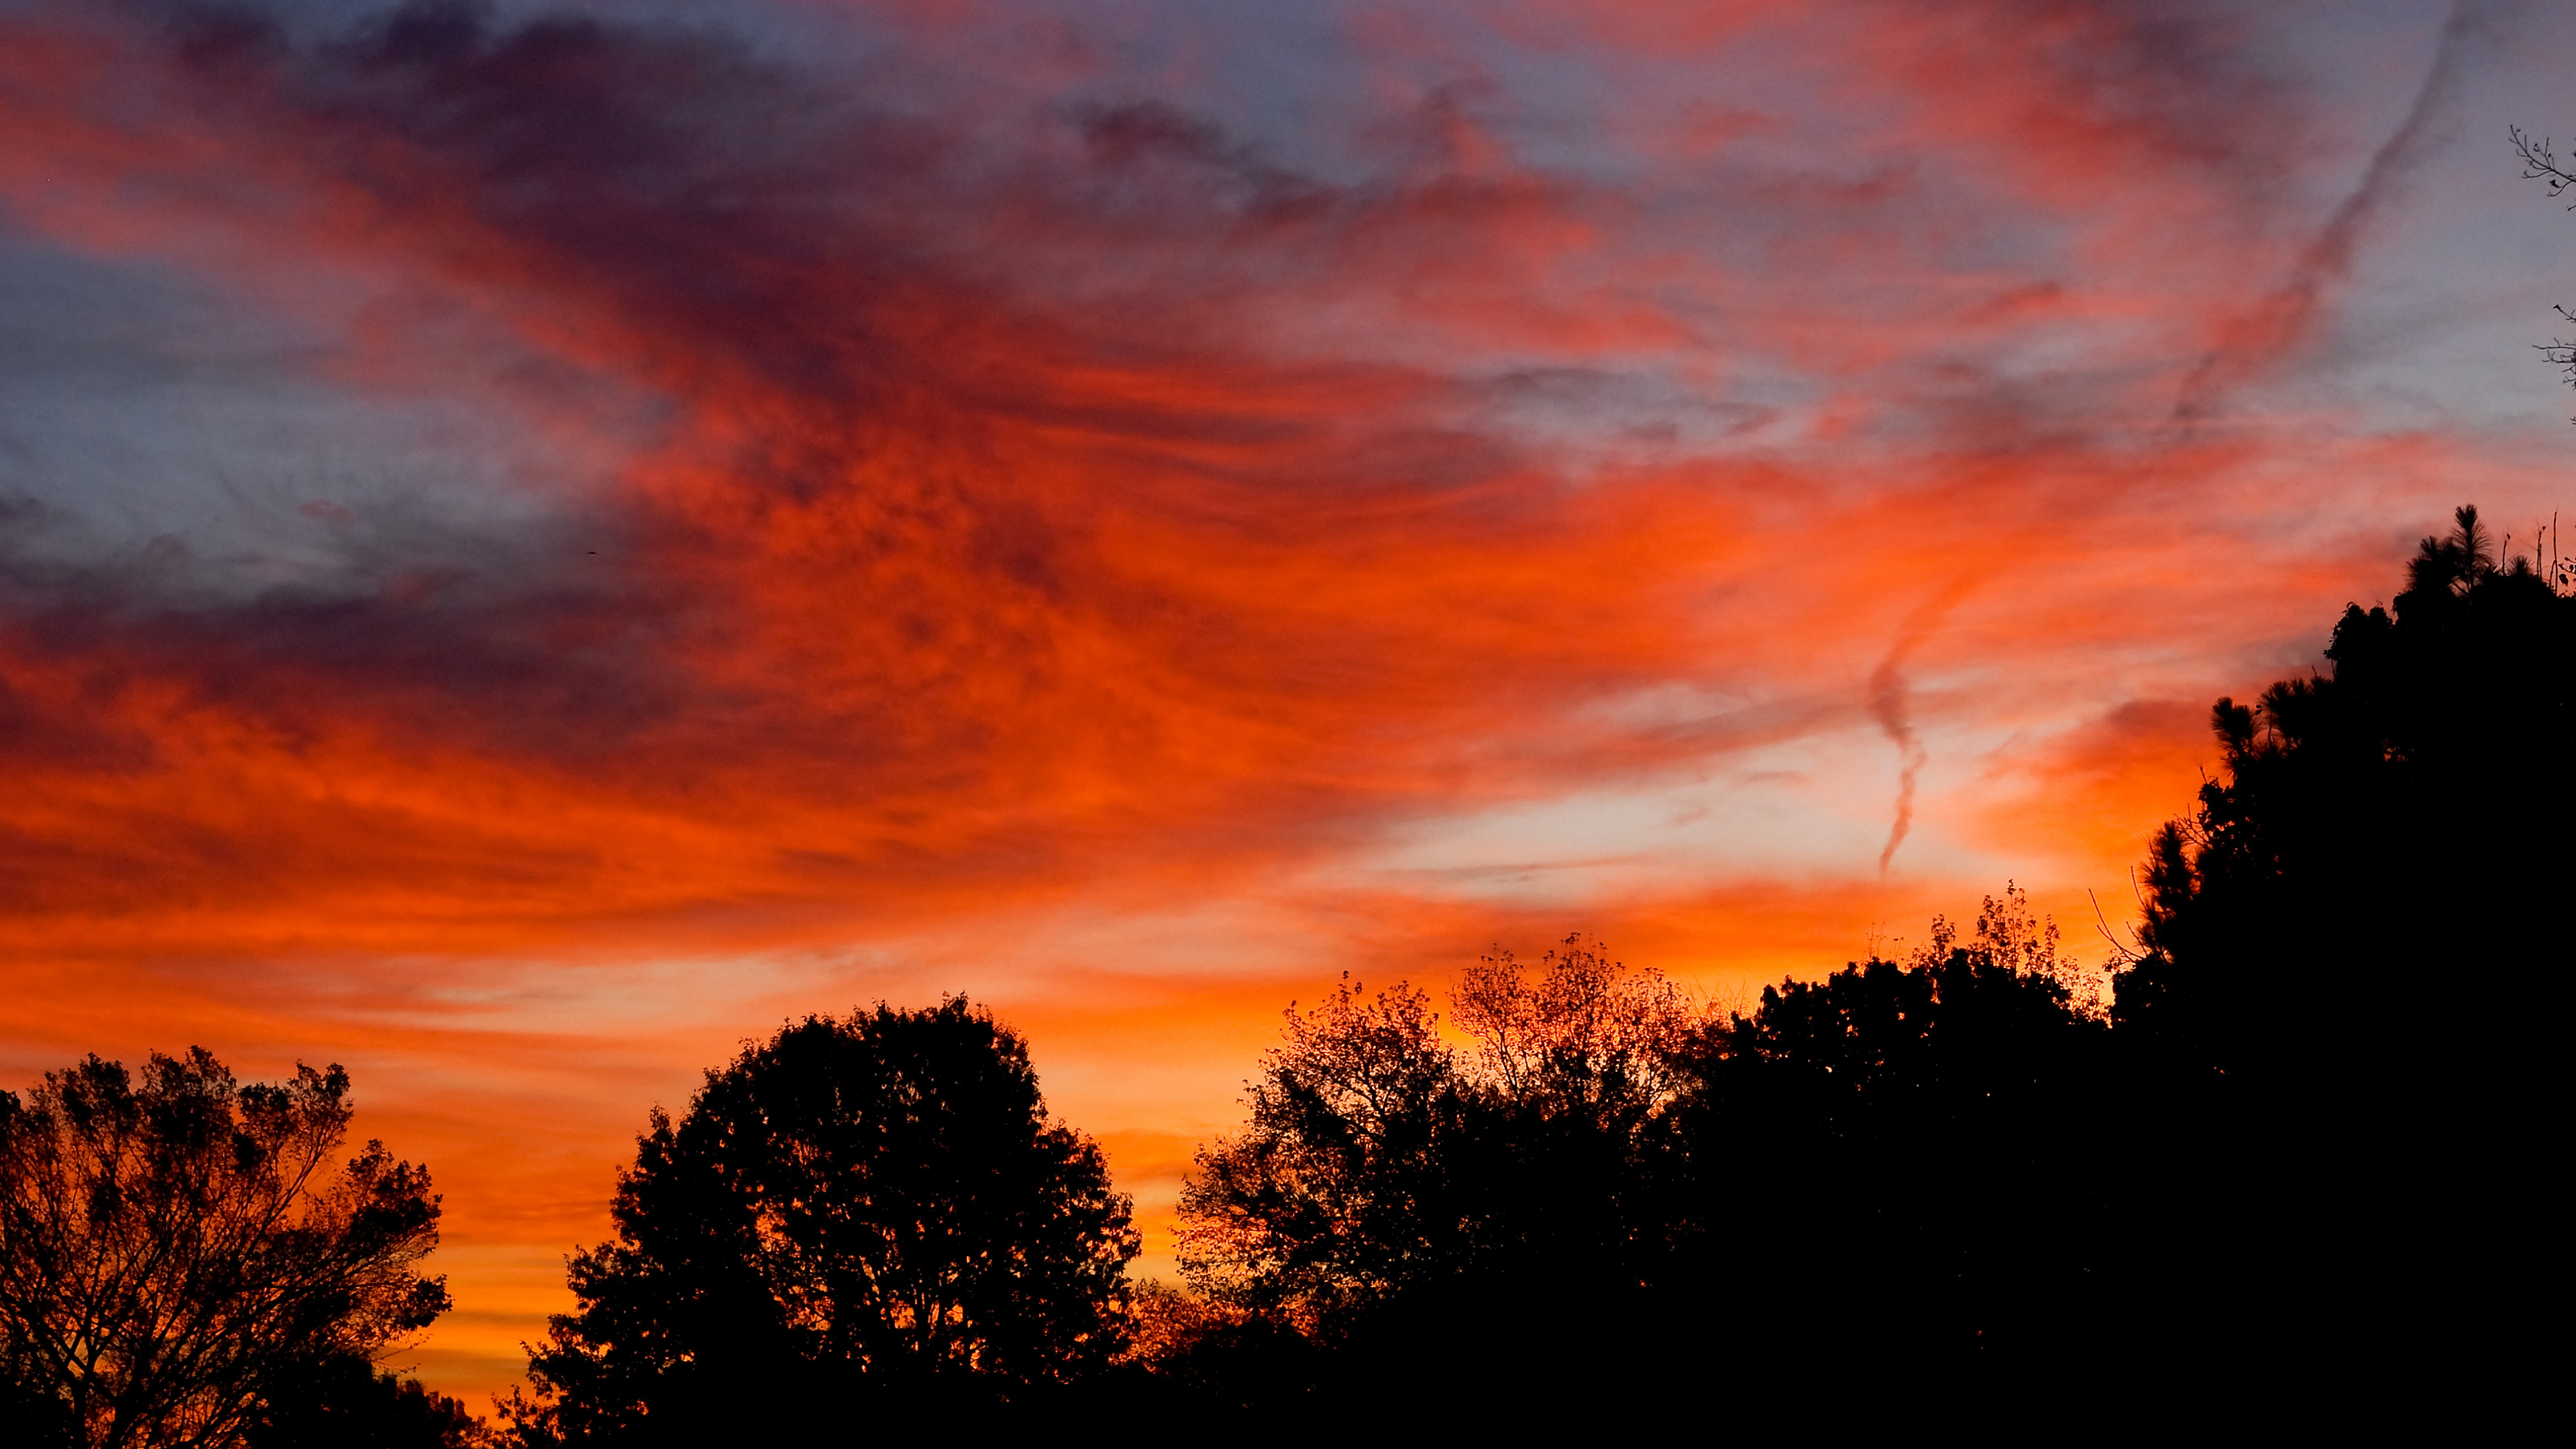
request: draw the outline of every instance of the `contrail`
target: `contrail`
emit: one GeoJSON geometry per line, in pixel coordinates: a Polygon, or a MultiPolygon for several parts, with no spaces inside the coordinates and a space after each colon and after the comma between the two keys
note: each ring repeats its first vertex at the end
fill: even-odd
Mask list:
{"type": "Polygon", "coordinates": [[[1886,877],[1895,853],[1910,830],[1918,771],[1928,757],[1907,717],[1909,686],[1899,669],[1905,651],[1902,644],[1875,668],[1870,679],[1870,712],[1900,749],[1899,791],[1891,830],[1878,862],[1879,876],[1886,877]]]}
{"type": "Polygon", "coordinates": [[[2229,328],[2220,343],[2185,378],[2175,409],[2177,420],[2190,421],[2214,414],[2230,388],[2263,370],[2306,337],[2327,290],[2348,278],[2359,243],[2389,194],[2432,150],[2437,122],[2451,109],[2471,64],[2476,43],[2501,30],[2518,7],[2514,0],[2455,0],[2438,37],[2433,61],[2400,125],[2375,152],[2363,176],[2302,253],[2284,282],[2229,328]]]}
{"type": "Polygon", "coordinates": [[[1884,880],[1896,852],[1910,831],[1918,772],[1929,756],[1910,720],[1910,684],[1902,671],[1905,662],[1975,585],[1975,575],[1957,579],[1916,609],[1907,619],[1891,649],[1873,671],[1869,681],[1869,712],[1900,751],[1899,791],[1891,830],[1879,860],[1879,874],[1884,880]]]}

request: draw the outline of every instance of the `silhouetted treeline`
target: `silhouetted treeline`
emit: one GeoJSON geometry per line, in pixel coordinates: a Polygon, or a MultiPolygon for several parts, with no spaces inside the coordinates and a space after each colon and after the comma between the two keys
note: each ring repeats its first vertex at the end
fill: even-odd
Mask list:
{"type": "MultiPolygon", "coordinates": [[[[1998,1364],[2067,1369],[2065,1327],[2094,1329],[2116,1245],[2101,1229],[2121,1183],[2099,1131],[2114,1072],[2107,1023],[2074,1001],[2074,969],[2017,893],[2007,893],[1964,939],[1943,923],[1906,964],[1877,961],[1769,990],[1749,1015],[1696,1012],[1653,972],[1625,972],[1576,941],[1506,996],[1507,959],[1470,974],[1455,1003],[1475,1046],[1454,1051],[1431,1030],[1429,997],[1403,986],[1370,997],[1348,983],[1318,1011],[1291,1018],[1289,1043],[1266,1060],[1247,1131],[1205,1150],[1184,1199],[1185,1263],[1197,1299],[1150,1298],[1144,1316],[1177,1319],[1152,1370],[1166,1390],[1219,1409],[1445,1414],[1668,1411],[1754,1376],[1769,1385],[1832,1364],[1858,1375],[1837,1393],[1845,1410],[1938,1373],[1957,1391],[1998,1364]],[[1364,1370],[1400,1363],[1421,1380],[1364,1370]]],[[[1739,1406],[1735,1416],[1779,1417],[1777,1404],[1739,1406]]]]}
{"type": "Polygon", "coordinates": [[[2448,535],[2425,538],[2390,609],[2348,608],[2333,630],[2325,675],[2275,684],[2250,708],[2222,698],[2213,714],[2227,765],[2191,815],[2159,833],[2147,865],[2143,952],[2123,975],[2113,1019],[2139,1090],[2173,1106],[2146,1121],[2208,1123],[2199,1141],[2166,1147],[2182,1260],[2227,1279],[2206,1291],[2264,1295],[2237,1319],[2238,1357],[2259,1353],[2266,1325],[2291,1325],[2345,1382],[2527,1376],[2542,1340],[2518,1326],[2528,1301],[2565,1283],[2560,1224],[2541,1212],[2565,1129],[2562,1045],[2576,875],[2576,828],[2563,789],[2576,737],[2576,560],[2500,558],[2474,508],[2461,508],[2448,535]]]}
{"type": "Polygon", "coordinates": [[[436,1235],[426,1176],[373,1145],[336,1175],[346,1076],[240,1089],[210,1056],[155,1060],[141,1088],[95,1058],[0,1104],[0,1413],[26,1443],[428,1446],[821,1442],[1012,1422],[1032,1433],[1119,1413],[1247,1434],[1684,1415],[1712,1431],[1974,1421],[2090,1438],[2130,1428],[2313,1435],[2352,1416],[2476,1437],[2518,1390],[2554,1382],[2555,1329],[2531,1327],[2565,1285],[2555,1189],[2572,834],[2557,782],[2575,744],[2576,605],[2565,570],[2497,557],[2472,509],[2425,542],[2390,609],[2345,612],[2320,674],[2214,710],[2225,770],[2150,848],[2141,933],[2103,991],[2014,889],[1904,955],[1770,988],[1746,1011],[1715,1011],[1575,937],[1530,969],[1499,953],[1466,972],[1449,997],[1343,981],[1259,1063],[1243,1128],[1202,1149],[1181,1199],[1183,1286],[1129,1282],[1138,1238],[1096,1143],[1048,1117],[1022,1040],[968,1002],[805,1019],[715,1071],[677,1120],[655,1111],[613,1206],[618,1236],[569,1260],[577,1311],[556,1318],[494,1430],[370,1361],[445,1305],[414,1266],[436,1235]]]}
{"type": "MultiPolygon", "coordinates": [[[[2472,509],[2424,542],[2391,609],[2346,611],[2327,650],[2328,672],[2213,711],[2226,771],[2154,844],[2143,875],[2147,920],[2100,1013],[2011,894],[1970,935],[1766,992],[1757,1009],[1661,1034],[1649,1072],[1595,1050],[1566,1009],[1524,1014],[1541,1073],[1439,1057],[1419,992],[1343,997],[1300,1019],[1253,1089],[1248,1131],[1208,1151],[1185,1201],[1195,1298],[1147,1304],[1175,1324],[1156,1371],[1170,1391],[1275,1412],[1406,1396],[1366,1365],[1405,1361],[1458,1392],[1451,1406],[1578,1407],[1613,1383],[1631,1406],[1728,1395],[1738,1420],[2112,1410],[2130,1422],[2315,1424],[2351,1413],[2439,1412],[2455,1428],[2511,1398],[2494,1381],[2548,1379],[2525,1308],[2565,1283],[2549,1180],[2564,1133],[2558,1047],[2575,826],[2559,796],[2576,736],[2576,608],[2561,566],[2499,559],[2472,509]]],[[[1552,962],[1538,989],[1609,1002],[1638,985],[1581,954],[1552,962]]]]}
{"type": "MultiPolygon", "coordinates": [[[[2358,1411],[2388,1421],[2439,1396],[2445,1424],[2471,1426],[2494,1392],[2455,1392],[2465,1360],[2535,1374],[2510,1298],[2558,1284],[2556,1231],[2535,1209],[2559,1130],[2554,1045],[2571,832],[2554,785],[2568,758],[2576,603],[2525,561],[2498,562],[2472,510],[2426,541],[2391,609],[2346,612],[2327,651],[2330,671],[2215,710],[2225,772],[2154,844],[2143,874],[2145,925],[2104,998],[2015,891],[1908,954],[1769,989],[1750,1011],[1712,1013],[1576,939],[1531,970],[1499,954],[1467,973],[1449,1001],[1452,1037],[1427,991],[1344,984],[1289,1025],[1249,1086],[1245,1127],[1203,1149],[1182,1198],[1184,1288],[1076,1274],[1098,1328],[1034,1344],[1044,1373],[948,1364],[946,1386],[899,1337],[830,1359],[832,1377],[792,1390],[769,1369],[727,1382],[794,1400],[824,1434],[921,1407],[952,1416],[1107,1405],[1244,1429],[1685,1413],[1739,1428],[2022,1418],[2030,1427],[2308,1430],[2358,1411]]],[[[642,1193],[692,1129],[656,1123],[619,1207],[626,1244],[575,1261],[585,1306],[535,1363],[557,1406],[519,1420],[531,1443],[576,1426],[580,1363],[689,1339],[713,1290],[620,1322],[602,1263],[676,1287],[683,1270],[655,1265],[642,1193]]],[[[730,1177],[737,1248],[742,1343],[873,1343],[872,1332],[814,1328],[815,1289],[774,1273],[802,1211],[730,1177]]],[[[780,1143],[922,1132],[920,1101],[880,1102],[867,1088],[831,1098],[846,1120],[771,1116],[780,1143]]],[[[1021,1186],[1002,1218],[1024,1237],[1083,1196],[1021,1186]]],[[[1084,1216],[1094,1266],[1123,1263],[1124,1217],[1084,1216]]],[[[1006,1138],[1034,1140],[1034,1088],[1014,1089],[1006,1138]]],[[[872,1032],[925,1030],[927,1018],[880,1012],[872,1032]]],[[[714,1078],[689,1122],[716,1110],[730,1078],[714,1078]]],[[[773,1358],[808,1374],[825,1360],[800,1347],[773,1358]]],[[[987,1024],[976,1039],[1015,1062],[1016,1044],[987,1024]]],[[[594,1430],[633,1443],[652,1414],[594,1430]]]]}

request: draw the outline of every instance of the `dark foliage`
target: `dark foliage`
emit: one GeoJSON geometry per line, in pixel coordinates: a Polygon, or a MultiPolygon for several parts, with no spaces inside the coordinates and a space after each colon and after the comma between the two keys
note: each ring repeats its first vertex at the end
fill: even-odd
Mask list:
{"type": "MultiPolygon", "coordinates": [[[[1731,1391],[1734,1422],[2104,1413],[2128,1423],[2317,1425],[2365,1407],[2389,1423],[2408,1409],[2471,1425],[2496,1396],[2463,1387],[2502,1373],[2544,1375],[2516,1301],[2565,1281],[2542,1145],[2564,1140],[2557,1069],[2572,839],[2557,783],[2576,744],[2576,602],[2554,585],[2566,569],[2498,559],[2472,509],[2447,537],[2425,540],[2392,610],[2348,609],[2326,653],[2332,672],[2216,708],[2226,770],[2152,847],[2145,924],[2106,1010],[2009,893],[1963,942],[1944,926],[1909,961],[1858,964],[1617,1060],[1541,1040],[1518,1071],[1441,1045],[1420,992],[1344,993],[1302,1018],[1251,1089],[1249,1129],[1205,1153],[1184,1200],[1197,1298],[1153,1306],[1159,1386],[1203,1407],[1339,1413],[1354,1399],[1405,1400],[1371,1365],[1400,1358],[1444,1386],[1440,1403],[1599,1412],[1605,1383],[1641,1412],[1731,1391]]],[[[1609,999],[1598,977],[1570,984],[1572,998],[1609,999]]]]}
{"type": "Polygon", "coordinates": [[[1182,1202],[1193,1300],[1147,1304],[1156,1331],[1155,1386],[1204,1409],[1337,1415],[1354,1409],[1444,1417],[1604,1410],[1605,1384],[1630,1397],[1615,1412],[1667,1410],[1728,1372],[1801,1373],[1823,1363],[1867,1364],[1867,1379],[1998,1362],[2060,1370],[2069,1326],[2094,1324],[2112,1244],[2095,1229],[2116,1189],[2098,1134],[2108,1026],[2077,1009],[2014,896],[1961,944],[1944,928],[1911,965],[1877,962],[1769,991],[1752,1014],[1709,1017],[1649,974],[1624,974],[1587,950],[1554,959],[1534,983],[1488,965],[1460,990],[1457,1017],[1476,1042],[1462,1051],[1440,1040],[1425,995],[1402,986],[1369,999],[1347,984],[1317,1012],[1290,1015],[1289,1038],[1252,1086],[1248,1130],[1204,1152],[1182,1202]],[[1391,1378],[1369,1369],[1393,1361],[1422,1376],[1391,1378]]]}
{"type": "Polygon", "coordinates": [[[404,1380],[355,1355],[339,1355],[293,1365],[270,1382],[262,1411],[246,1426],[245,1449],[470,1449],[485,1442],[483,1425],[459,1400],[429,1392],[417,1380],[404,1380]]]}
{"type": "Polygon", "coordinates": [[[443,1285],[414,1271],[435,1244],[438,1207],[426,1171],[396,1161],[375,1141],[346,1163],[337,1160],[351,1112],[345,1071],[302,1068],[290,1084],[241,1086],[208,1052],[197,1048],[184,1060],[154,1055],[138,1083],[120,1065],[93,1058],[48,1076],[24,1098],[0,1092],[0,1356],[12,1425],[30,1441],[97,1446],[229,1445],[318,1360],[364,1361],[446,1309],[443,1285]]]}
{"type": "Polygon", "coordinates": [[[2563,909],[2576,875],[2576,837],[2560,783],[2576,750],[2576,603],[2524,557],[2501,563],[2475,509],[2461,508],[2448,536],[2424,539],[2391,610],[2348,608],[2328,646],[2329,674],[2275,685],[2251,708],[2221,699],[2214,714],[2227,774],[2203,788],[2198,812],[2159,834],[2149,863],[2144,955],[2122,976],[2114,1018],[2138,1069],[2202,1137],[2171,1178],[2232,1206],[2174,1241],[2235,1318],[2299,1337],[2352,1381],[2424,1375],[2427,1363],[2510,1363],[2529,1351],[2529,1339],[2505,1327],[2527,1285],[2563,1280],[2536,1143],[2564,1140],[2559,1031],[2572,953],[2563,909]]]}
{"type": "Polygon", "coordinates": [[[2226,777],[2203,787],[2198,813],[2159,834],[2149,863],[2145,955],[2123,978],[2116,1014],[2122,1025],[2218,1071],[2312,1070],[2314,1054],[2374,1049],[2365,1019],[2410,987],[2438,987],[2497,960],[2567,962],[2566,932],[2554,909],[2576,858],[2576,834],[2559,783],[2576,743],[2576,603],[2522,557],[2500,568],[2475,509],[2463,508],[2449,537],[2425,539],[2392,610],[2349,608],[2333,632],[2325,676],[2276,684],[2252,708],[2221,699],[2212,719],[2226,753],[2226,777]]]}
{"type": "Polygon", "coordinates": [[[612,1208],[620,1239],[574,1256],[570,1279],[581,1309],[558,1318],[530,1364],[540,1397],[513,1405],[520,1434],[532,1442],[699,1444],[938,1412],[980,1415],[1042,1403],[1106,1369],[1123,1347],[1124,1266],[1138,1251],[1127,1199],[1111,1191],[1104,1157],[1087,1137],[1048,1122],[1022,1041],[959,998],[930,1010],[806,1018],[709,1076],[678,1123],[656,1112],[612,1208]]]}
{"type": "MultiPolygon", "coordinates": [[[[1184,1290],[1124,1283],[1138,1241],[1096,1145],[1047,1118],[1022,1042],[966,1003],[802,1021],[713,1073],[677,1123],[657,1110],[613,1206],[619,1237],[570,1260],[578,1312],[557,1317],[508,1416],[522,1444],[837,1441],[900,1428],[1023,1427],[1119,1410],[1282,1433],[1350,1423],[1530,1428],[1547,1416],[1700,1415],[1738,1427],[2018,1419],[2026,1424],[2310,1428],[2362,1404],[2385,1420],[2440,1390],[2448,1425],[2474,1426],[2489,1395],[2452,1392],[2481,1372],[2545,1377],[2517,1301],[2564,1282],[2546,1171],[2564,1129],[2556,1073],[2572,837],[2555,785],[2576,743],[2576,607],[2565,568],[2499,561],[2472,509],[2425,541],[2391,610],[2347,609],[2326,652],[2331,672],[2215,709],[2225,772],[2152,844],[2142,931],[2108,1001],[2015,892],[1911,954],[1768,989],[1750,1012],[1711,1012],[1574,939],[1531,972],[1499,954],[1465,975],[1445,1037],[1427,992],[1343,984],[1262,1061],[1244,1131],[1205,1148],[1182,1195],[1184,1290]]],[[[479,1432],[461,1408],[371,1369],[365,1332],[341,1330],[212,1398],[258,1449],[304,1444],[463,1445],[479,1432]]],[[[18,1184],[33,1144],[149,1116],[79,1106],[124,1091],[122,1074],[95,1062],[0,1110],[18,1184]]],[[[0,1410],[33,1437],[101,1423],[94,1401],[47,1388],[31,1331],[14,1327],[0,1410]]],[[[244,1121],[289,1120],[291,1102],[337,1103],[343,1080],[310,1075],[295,1088],[243,1092],[244,1121]]],[[[427,1184],[371,1147],[351,1179],[397,1199],[427,1184]]],[[[432,1284],[372,1310],[379,1328],[434,1309],[432,1284]]],[[[154,1082],[184,1108],[191,1069],[156,1059],[154,1082]]],[[[97,1222],[123,1221],[124,1188],[78,1199],[97,1222]]],[[[21,1192],[8,1261],[34,1241],[21,1192]]],[[[211,1163],[228,1137],[179,1131],[211,1163]]]]}
{"type": "Polygon", "coordinates": [[[1456,1015],[1474,1042],[1462,1051],[1441,1040],[1427,995],[1402,985],[1371,998],[1347,980],[1317,1011],[1289,1014],[1288,1039],[1251,1087],[1252,1120],[1244,1134],[1203,1151],[1183,1198],[1185,1267],[1206,1305],[1178,1327],[1155,1366],[1159,1385],[1180,1397],[1218,1408],[1313,1409],[1407,1395],[1399,1383],[1351,1368],[1399,1360],[1457,1392],[1527,1394],[1633,1343],[1644,1280],[1657,1261],[1643,1195],[1646,1129],[1672,1092],[1668,1060],[1691,1018],[1679,995],[1652,973],[1627,973],[1573,940],[1530,983],[1507,957],[1492,958],[1461,985],[1456,1015]]]}
{"type": "Polygon", "coordinates": [[[2101,1231],[2113,1196],[2097,1141],[2103,1122],[2106,1026],[2068,1010],[2066,987],[2047,976],[2022,973],[1984,949],[1960,948],[1910,967],[1879,960],[1765,992],[1759,1011],[1712,1025],[1687,1057],[1693,1080],[1667,1124],[1678,1182],[1670,1219],[1683,1277],[1695,1287],[1767,1306],[1755,1331],[1733,1318],[1700,1333],[1740,1358],[1838,1355],[1885,1364],[2012,1360],[2043,1367],[2063,1351],[2109,1266],[2111,1245],[2101,1231]]]}

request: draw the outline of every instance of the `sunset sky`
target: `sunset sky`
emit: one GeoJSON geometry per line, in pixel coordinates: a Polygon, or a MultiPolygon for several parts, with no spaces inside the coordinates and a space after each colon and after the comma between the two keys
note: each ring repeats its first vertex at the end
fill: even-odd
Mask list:
{"type": "Polygon", "coordinates": [[[1342,973],[1440,983],[1493,942],[1531,956],[1576,929],[1719,998],[1852,959],[2019,881],[2090,960],[2135,912],[2129,866],[2213,764],[2208,705],[2311,667],[2338,611],[2392,593],[2413,542],[2470,500],[2519,548],[2574,489],[2576,399],[2536,352],[2576,300],[2576,221],[2520,174],[2505,131],[2575,132],[2576,8],[2309,0],[1584,0],[926,0],[419,6],[0,2],[0,1086],[77,1058],[209,1046],[248,1078],[339,1060],[355,1077],[361,1127],[436,1174],[455,1311],[406,1362],[473,1405],[517,1376],[648,1110],[792,1015],[969,992],[1027,1035],[1056,1114],[1102,1138],[1167,1273],[1169,1208],[1192,1145],[1225,1128],[1282,1008],[1342,973]]]}

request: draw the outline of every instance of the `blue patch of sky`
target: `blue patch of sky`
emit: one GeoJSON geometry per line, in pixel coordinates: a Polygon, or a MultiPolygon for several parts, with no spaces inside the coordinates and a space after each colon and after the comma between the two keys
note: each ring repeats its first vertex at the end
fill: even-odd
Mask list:
{"type": "Polygon", "coordinates": [[[329,377],[336,337],[154,261],[80,256],[0,221],[0,497],[11,503],[6,552],[16,568],[111,566],[147,552],[181,564],[187,591],[230,596],[284,587],[366,591],[389,569],[421,566],[425,555],[473,553],[479,539],[524,535],[565,509],[575,467],[469,397],[359,390],[329,377]]]}

